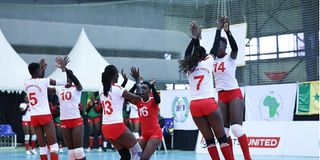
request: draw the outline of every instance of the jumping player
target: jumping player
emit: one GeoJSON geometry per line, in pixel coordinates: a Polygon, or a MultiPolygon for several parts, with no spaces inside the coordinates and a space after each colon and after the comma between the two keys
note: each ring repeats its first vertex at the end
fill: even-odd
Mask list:
{"type": "MultiPolygon", "coordinates": [[[[202,134],[206,142],[208,149],[210,155],[213,160],[219,160],[219,155],[216,147],[215,142],[214,136],[216,136],[220,146],[223,155],[226,160],[233,160],[231,152],[224,129],[223,124],[223,120],[218,106],[215,101],[214,97],[213,86],[213,76],[212,74],[213,70],[212,65],[213,67],[214,60],[212,55],[207,55],[205,49],[199,45],[199,39],[201,32],[201,28],[199,28],[195,22],[192,22],[190,27],[192,34],[192,39],[187,48],[186,51],[184,60],[180,61],[180,71],[187,74],[188,80],[190,85],[191,95],[190,109],[194,121],[197,126],[202,134]]],[[[217,24],[223,26],[223,22],[222,24],[217,24]]],[[[223,20],[225,19],[221,19],[219,21],[223,20]]]]}
{"type": "Polygon", "coordinates": [[[34,154],[36,155],[37,153],[35,149],[34,148],[36,141],[36,136],[33,128],[30,124],[30,117],[31,115],[30,110],[31,112],[30,108],[27,95],[25,95],[24,98],[24,102],[21,103],[19,107],[22,113],[22,127],[25,135],[24,136],[26,151],[26,153],[27,155],[34,154]],[[30,134],[31,136],[31,150],[29,150],[30,140],[30,134]]]}
{"type": "MultiPolygon", "coordinates": [[[[131,93],[127,91],[120,86],[116,84],[118,80],[119,75],[118,71],[116,67],[112,65],[107,65],[102,75],[102,80],[103,88],[100,92],[100,99],[101,105],[103,109],[103,121],[102,130],[103,134],[108,141],[112,143],[119,153],[121,157],[121,160],[129,160],[131,156],[131,160],[139,160],[142,153],[142,150],[136,139],[132,133],[125,125],[123,121],[122,112],[123,105],[124,103],[124,99],[135,102],[139,101],[141,97],[137,95],[131,93]]],[[[139,72],[136,68],[131,68],[131,75],[136,79],[137,93],[141,93],[141,86],[139,78],[140,77],[139,72]]]]}
{"type": "Polygon", "coordinates": [[[81,98],[82,87],[79,81],[76,77],[71,70],[67,69],[66,71],[68,76],[67,83],[64,87],[55,87],[53,91],[59,98],[60,106],[60,111],[61,129],[64,140],[68,148],[68,156],[69,160],[84,160],[86,159],[83,147],[83,143],[84,131],[83,121],[80,114],[79,105],[81,98]]]}
{"type": "Polygon", "coordinates": [[[143,154],[142,155],[141,160],[148,160],[150,159],[152,155],[160,144],[162,139],[162,131],[159,125],[158,120],[158,116],[159,108],[158,104],[160,103],[160,98],[154,86],[155,79],[154,81],[153,79],[150,83],[146,82],[143,82],[142,87],[142,98],[137,104],[137,106],[139,110],[139,117],[141,122],[142,134],[142,139],[138,141],[143,150],[143,154]],[[153,97],[149,96],[151,91],[152,91],[152,93],[153,97]]]}
{"type": "MultiPolygon", "coordinates": [[[[47,142],[50,147],[50,160],[58,160],[58,147],[54,125],[50,111],[48,101],[48,95],[49,85],[66,85],[66,75],[64,80],[58,81],[51,79],[47,78],[43,78],[45,70],[47,66],[44,59],[41,59],[39,63],[32,63],[28,65],[28,69],[30,74],[32,78],[24,82],[24,89],[28,96],[30,106],[32,114],[31,117],[31,124],[34,128],[35,132],[37,136],[40,152],[40,160],[46,160],[48,159],[47,155],[48,151],[47,142]]],[[[62,72],[65,72],[66,66],[69,61],[68,57],[60,58],[62,57],[57,57],[55,60],[57,64],[56,65],[57,67],[62,69],[62,72]]]]}
{"type": "Polygon", "coordinates": [[[241,147],[245,160],[251,160],[248,144],[247,138],[242,126],[244,109],[245,108],[242,94],[237,81],[235,77],[236,67],[236,61],[238,50],[237,44],[232,35],[230,31],[230,21],[228,17],[225,17],[225,22],[223,26],[217,27],[213,49],[211,50],[216,57],[214,64],[214,70],[215,86],[218,92],[219,107],[220,107],[224,122],[225,131],[228,137],[228,143],[232,150],[232,141],[229,135],[230,126],[235,137],[237,137],[241,147]],[[227,42],[225,38],[220,37],[222,28],[223,28],[228,38],[231,48],[231,52],[228,56],[225,51],[227,46],[227,42]]]}

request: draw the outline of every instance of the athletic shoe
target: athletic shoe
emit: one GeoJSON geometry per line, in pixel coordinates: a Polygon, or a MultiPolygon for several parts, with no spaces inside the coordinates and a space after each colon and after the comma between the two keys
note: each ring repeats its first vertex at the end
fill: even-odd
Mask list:
{"type": "Polygon", "coordinates": [[[33,155],[37,155],[38,154],[36,150],[34,149],[32,149],[31,152],[33,155]]]}
{"type": "Polygon", "coordinates": [[[100,148],[99,146],[98,152],[102,152],[103,151],[101,146],[100,148]]]}
{"type": "Polygon", "coordinates": [[[92,150],[89,146],[86,150],[86,152],[91,152],[92,150]]]}
{"type": "Polygon", "coordinates": [[[61,148],[59,148],[59,154],[63,154],[63,149],[61,148]]]}
{"type": "Polygon", "coordinates": [[[31,154],[30,150],[27,150],[26,153],[27,155],[31,155],[31,154]]]}

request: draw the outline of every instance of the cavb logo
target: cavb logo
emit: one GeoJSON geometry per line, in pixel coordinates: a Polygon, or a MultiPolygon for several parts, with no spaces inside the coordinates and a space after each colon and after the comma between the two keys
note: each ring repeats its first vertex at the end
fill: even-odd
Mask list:
{"type": "Polygon", "coordinates": [[[189,115],[190,110],[189,106],[189,102],[187,98],[188,97],[182,96],[184,97],[178,97],[176,96],[173,101],[172,104],[172,113],[175,120],[177,122],[183,123],[187,118],[189,115]]]}
{"type": "Polygon", "coordinates": [[[265,120],[269,121],[276,120],[279,116],[280,112],[283,107],[282,104],[283,104],[282,101],[281,96],[273,91],[270,91],[270,92],[262,96],[262,97],[260,100],[260,104],[259,108],[261,117],[265,120]]]}

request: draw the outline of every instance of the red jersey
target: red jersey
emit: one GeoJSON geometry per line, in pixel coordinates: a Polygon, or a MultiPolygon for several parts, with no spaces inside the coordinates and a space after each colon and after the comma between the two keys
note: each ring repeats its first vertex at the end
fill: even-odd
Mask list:
{"type": "Polygon", "coordinates": [[[150,97],[148,101],[146,102],[145,102],[141,99],[137,104],[138,110],[139,110],[138,114],[140,119],[141,125],[142,135],[151,135],[156,131],[161,129],[158,122],[158,114],[159,108],[157,104],[155,102],[153,97],[150,97]]]}

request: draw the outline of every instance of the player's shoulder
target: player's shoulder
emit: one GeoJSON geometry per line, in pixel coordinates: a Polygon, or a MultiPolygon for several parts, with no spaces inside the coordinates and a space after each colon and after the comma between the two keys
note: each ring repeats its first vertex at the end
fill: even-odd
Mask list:
{"type": "Polygon", "coordinates": [[[116,84],[113,84],[112,87],[118,89],[123,89],[120,85],[116,84]]]}
{"type": "Polygon", "coordinates": [[[204,61],[213,60],[214,59],[212,55],[210,54],[209,54],[205,57],[204,61]]]}

